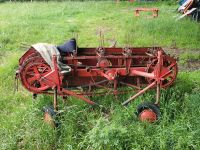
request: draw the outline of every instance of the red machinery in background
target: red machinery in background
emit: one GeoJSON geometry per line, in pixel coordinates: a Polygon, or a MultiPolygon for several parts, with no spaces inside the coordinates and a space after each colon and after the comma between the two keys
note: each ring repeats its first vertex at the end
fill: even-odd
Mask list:
{"type": "Polygon", "coordinates": [[[79,48],[74,52],[61,52],[61,62],[71,67],[71,72],[63,73],[59,69],[56,55],[53,56],[53,69],[48,65],[40,54],[32,47],[19,59],[19,68],[17,72],[17,76],[21,81],[22,85],[28,90],[34,94],[54,94],[54,110],[57,111],[57,96],[73,96],[88,103],[88,104],[95,105],[96,103],[88,98],[91,96],[103,95],[108,92],[115,95],[131,92],[135,94],[121,104],[126,105],[140,95],[144,93],[149,89],[156,89],[156,97],[155,103],[144,103],[138,107],[138,115],[141,120],[148,120],[149,122],[153,122],[157,120],[159,116],[159,110],[158,106],[160,97],[160,92],[161,88],[167,88],[173,84],[176,78],[178,69],[176,60],[165,53],[161,47],[146,47],[138,48],[134,47],[120,48],[108,48],[104,47],[92,48],[79,48]],[[120,88],[124,86],[129,86],[132,90],[125,88],[120,88]],[[96,90],[99,88],[103,90],[96,90]]]}

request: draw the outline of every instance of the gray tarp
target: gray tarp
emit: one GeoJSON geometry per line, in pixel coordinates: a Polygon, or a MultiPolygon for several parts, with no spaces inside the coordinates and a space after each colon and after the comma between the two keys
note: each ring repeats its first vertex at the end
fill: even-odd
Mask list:
{"type": "Polygon", "coordinates": [[[40,54],[49,65],[50,65],[51,69],[54,69],[52,58],[53,58],[53,55],[56,55],[57,56],[57,60],[58,66],[61,72],[69,72],[71,71],[71,67],[59,61],[60,59],[60,53],[55,45],[46,43],[38,43],[31,46],[40,53],[40,54]]]}

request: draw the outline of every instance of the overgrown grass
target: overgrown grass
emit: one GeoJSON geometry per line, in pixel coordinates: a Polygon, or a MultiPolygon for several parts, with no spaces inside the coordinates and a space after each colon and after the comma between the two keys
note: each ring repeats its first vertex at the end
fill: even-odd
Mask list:
{"type": "MultiPolygon", "coordinates": [[[[178,22],[172,17],[176,15],[174,11],[177,6],[170,6],[165,3],[156,3],[156,6],[161,10],[158,19],[148,19],[143,16],[136,18],[133,15],[133,8],[143,6],[154,6],[155,3],[122,3],[116,5],[114,2],[83,2],[41,3],[6,3],[0,4],[0,101],[0,149],[97,149],[200,149],[200,111],[198,107],[200,103],[199,99],[200,95],[200,71],[179,73],[175,86],[169,89],[162,91],[161,102],[161,109],[162,117],[158,123],[153,124],[141,123],[134,114],[136,106],[143,101],[154,101],[154,97],[155,91],[151,91],[140,97],[136,101],[126,108],[122,107],[120,103],[129,98],[130,94],[120,96],[118,100],[111,96],[97,97],[95,100],[104,105],[107,109],[106,113],[99,108],[93,108],[71,97],[65,106],[60,102],[60,106],[64,112],[60,117],[61,126],[58,130],[54,130],[43,122],[41,110],[43,106],[52,104],[52,97],[40,95],[37,100],[33,101],[30,94],[20,86],[19,92],[14,93],[13,89],[15,69],[17,68],[18,59],[23,53],[20,43],[24,43],[31,44],[39,42],[45,42],[59,44],[64,42],[64,40],[70,38],[75,31],[79,34],[79,46],[98,46],[98,33],[100,28],[105,34],[105,40],[115,38],[118,42],[119,47],[128,44],[135,46],[158,46],[170,47],[174,40],[180,49],[200,49],[199,36],[199,24],[187,19],[178,22]]],[[[107,41],[106,45],[110,45],[107,41]]]]}

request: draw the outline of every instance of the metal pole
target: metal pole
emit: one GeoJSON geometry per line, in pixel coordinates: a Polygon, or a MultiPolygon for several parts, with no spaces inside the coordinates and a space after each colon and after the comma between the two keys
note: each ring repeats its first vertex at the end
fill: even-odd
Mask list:
{"type": "Polygon", "coordinates": [[[138,92],[138,93],[131,97],[127,100],[121,104],[124,106],[126,105],[137,97],[144,93],[146,91],[150,88],[154,86],[156,83],[156,81],[155,81],[142,90],[138,92]]]}
{"type": "Polygon", "coordinates": [[[157,83],[157,89],[156,100],[155,104],[159,104],[160,96],[160,84],[157,83]]]}
{"type": "Polygon", "coordinates": [[[160,99],[160,86],[161,82],[162,82],[160,77],[161,75],[161,70],[163,66],[163,59],[162,52],[160,51],[158,51],[158,64],[156,65],[158,65],[156,73],[156,76],[157,80],[156,78],[157,82],[157,89],[156,100],[155,104],[158,104],[160,99]]]}
{"type": "Polygon", "coordinates": [[[54,90],[54,110],[56,113],[57,109],[57,87],[55,87],[54,90]]]}

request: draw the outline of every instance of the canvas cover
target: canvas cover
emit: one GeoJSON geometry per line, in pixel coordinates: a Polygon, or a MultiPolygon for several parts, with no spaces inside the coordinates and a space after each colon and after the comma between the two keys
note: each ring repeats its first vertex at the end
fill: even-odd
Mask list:
{"type": "Polygon", "coordinates": [[[54,69],[53,60],[53,55],[56,55],[57,56],[57,60],[58,66],[61,72],[63,71],[68,72],[72,71],[71,70],[71,67],[67,65],[62,63],[60,60],[60,53],[55,45],[46,43],[39,43],[32,45],[33,48],[38,51],[43,58],[47,63],[48,64],[50,65],[51,69],[54,69]]]}

